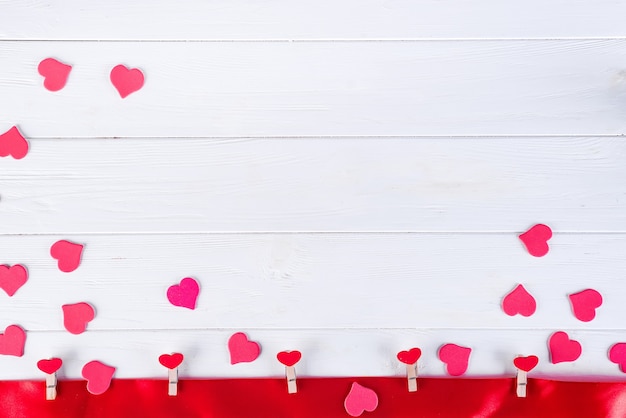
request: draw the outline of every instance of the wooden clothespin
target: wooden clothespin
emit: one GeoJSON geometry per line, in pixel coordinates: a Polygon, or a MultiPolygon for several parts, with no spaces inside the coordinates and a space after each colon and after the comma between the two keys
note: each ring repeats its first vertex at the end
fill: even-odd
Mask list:
{"type": "Polygon", "coordinates": [[[516,391],[517,397],[527,397],[527,373],[533,369],[538,363],[538,357],[533,355],[525,357],[519,356],[514,359],[514,364],[517,369],[516,386],[516,391]]]}
{"type": "Polygon", "coordinates": [[[402,351],[397,354],[397,359],[406,365],[408,392],[416,392],[418,387],[417,384],[417,363],[421,355],[421,351],[418,347],[414,347],[407,351],[402,351]]]}
{"type": "Polygon", "coordinates": [[[290,394],[297,393],[297,387],[296,378],[295,365],[301,358],[301,353],[298,351],[283,351],[279,353],[278,352],[277,357],[278,361],[285,366],[285,371],[287,382],[288,393],[290,394]]]}
{"type": "Polygon", "coordinates": [[[55,400],[57,396],[57,378],[56,373],[62,365],[62,360],[59,358],[53,358],[49,359],[45,359],[38,361],[37,366],[42,372],[46,373],[46,400],[55,400]]]}
{"type": "Polygon", "coordinates": [[[180,353],[173,353],[171,354],[164,354],[159,357],[159,363],[168,369],[168,396],[177,396],[178,390],[178,366],[183,362],[184,356],[180,353]]]}

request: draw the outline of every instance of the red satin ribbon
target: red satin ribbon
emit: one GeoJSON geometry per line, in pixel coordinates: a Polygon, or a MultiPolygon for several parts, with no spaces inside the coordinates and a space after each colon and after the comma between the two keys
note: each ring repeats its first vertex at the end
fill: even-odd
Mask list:
{"type": "Polygon", "coordinates": [[[63,418],[183,417],[256,418],[318,418],[349,417],[342,404],[354,381],[375,391],[379,399],[378,408],[372,412],[364,412],[362,417],[400,418],[405,417],[585,417],[626,417],[626,383],[561,382],[539,379],[528,379],[528,398],[517,398],[515,394],[514,379],[448,379],[420,378],[418,391],[410,394],[406,388],[406,379],[399,378],[298,378],[298,394],[287,394],[285,379],[180,380],[178,397],[167,396],[167,380],[114,380],[106,393],[97,396],[87,393],[85,381],[59,381],[57,400],[45,401],[45,381],[0,381],[0,417],[63,418]]]}

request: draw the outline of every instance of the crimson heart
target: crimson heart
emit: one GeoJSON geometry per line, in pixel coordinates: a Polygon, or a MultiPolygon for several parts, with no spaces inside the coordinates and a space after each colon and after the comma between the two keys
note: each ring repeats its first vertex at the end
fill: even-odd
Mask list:
{"type": "Polygon", "coordinates": [[[65,85],[69,76],[72,67],[57,60],[52,58],[48,58],[41,61],[38,67],[38,73],[44,77],[44,87],[50,91],[60,91],[65,85]]]}
{"type": "Polygon", "coordinates": [[[288,367],[290,367],[296,364],[301,358],[301,352],[297,351],[282,351],[277,354],[277,358],[280,363],[288,367]]]}
{"type": "Polygon", "coordinates": [[[452,376],[459,376],[465,373],[468,367],[471,352],[471,348],[459,346],[455,344],[444,344],[439,350],[438,355],[440,360],[445,363],[448,374],[452,376]]]}
{"type": "Polygon", "coordinates": [[[378,405],[378,396],[372,389],[362,386],[356,382],[353,382],[350,391],[344,401],[344,407],[346,411],[350,416],[357,417],[363,414],[364,411],[370,412],[374,411],[378,405]]]}
{"type": "Polygon", "coordinates": [[[522,356],[514,358],[514,363],[515,367],[525,372],[529,372],[537,366],[539,360],[537,356],[532,355],[530,356],[522,357],[522,356]]]}
{"type": "Polygon", "coordinates": [[[53,374],[61,368],[62,364],[62,360],[59,358],[52,358],[50,359],[42,359],[37,362],[37,367],[43,372],[49,374],[53,374]]]}
{"type": "Polygon", "coordinates": [[[610,348],[609,353],[609,357],[610,361],[614,363],[619,365],[620,370],[626,374],[626,343],[616,343],[610,348]]]}
{"type": "Polygon", "coordinates": [[[115,367],[109,366],[99,361],[91,361],[83,366],[81,375],[87,380],[87,390],[94,395],[99,395],[104,393],[109,388],[113,376],[115,372],[115,367]]]}
{"type": "Polygon", "coordinates": [[[144,81],[144,74],[138,69],[130,69],[123,65],[118,65],[112,69],[110,75],[110,80],[122,98],[126,97],[132,93],[137,91],[143,87],[144,81]]]}
{"type": "Polygon", "coordinates": [[[84,245],[79,244],[64,240],[60,240],[51,246],[50,253],[52,257],[58,261],[58,268],[63,272],[71,272],[77,269],[80,264],[84,245]]]}
{"type": "Polygon", "coordinates": [[[549,247],[547,241],[553,236],[551,228],[543,224],[536,224],[527,231],[518,236],[526,247],[530,255],[537,257],[541,257],[545,255],[549,252],[549,247]]]}
{"type": "Polygon", "coordinates": [[[86,330],[87,324],[95,318],[95,311],[93,307],[87,303],[81,301],[80,303],[64,305],[62,307],[64,318],[64,326],[66,330],[73,334],[81,334],[86,330]]]}
{"type": "Polygon", "coordinates": [[[24,158],[27,154],[29,149],[29,145],[25,137],[21,133],[15,125],[6,132],[0,135],[0,157],[5,157],[10,156],[17,160],[24,158]]]}
{"type": "Polygon", "coordinates": [[[159,357],[160,364],[169,369],[174,369],[178,367],[182,363],[184,358],[183,354],[179,353],[174,353],[172,354],[164,354],[159,357]]]}
{"type": "Polygon", "coordinates": [[[579,342],[570,339],[567,333],[561,331],[553,333],[549,339],[549,347],[551,362],[555,364],[562,362],[569,362],[574,361],[579,358],[582,352],[582,348],[579,342]]]}
{"type": "Polygon", "coordinates": [[[21,265],[17,264],[10,267],[7,265],[0,265],[0,286],[9,296],[13,296],[19,288],[23,286],[28,279],[28,273],[25,267],[21,265]]]}
{"type": "Polygon", "coordinates": [[[569,297],[573,312],[575,317],[581,321],[588,322],[594,319],[596,315],[596,309],[602,305],[603,301],[601,294],[597,291],[593,289],[587,289],[574,294],[570,294],[569,297]]]}
{"type": "Polygon", "coordinates": [[[520,283],[516,288],[504,297],[502,303],[502,310],[508,315],[512,316],[519,314],[525,317],[531,316],[536,310],[536,302],[532,295],[526,291],[527,290],[520,283]]]}
{"type": "Polygon", "coordinates": [[[421,356],[422,352],[419,348],[415,347],[407,351],[402,351],[397,354],[397,359],[401,362],[405,364],[410,365],[415,364],[421,356]]]}
{"type": "Polygon", "coordinates": [[[10,325],[5,330],[4,334],[0,334],[0,354],[9,355],[20,357],[24,355],[24,347],[26,339],[26,333],[20,326],[14,325],[10,325]]]}
{"type": "Polygon", "coordinates": [[[251,362],[257,359],[260,354],[260,345],[256,342],[248,340],[248,337],[243,332],[238,332],[231,336],[228,341],[228,348],[230,353],[231,363],[232,365],[243,362],[251,362]]]}

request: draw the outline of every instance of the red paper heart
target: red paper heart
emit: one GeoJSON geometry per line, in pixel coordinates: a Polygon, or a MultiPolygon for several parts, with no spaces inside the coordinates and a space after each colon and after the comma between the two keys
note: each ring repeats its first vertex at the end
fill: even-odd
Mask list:
{"type": "Polygon", "coordinates": [[[353,381],[350,391],[345,399],[344,404],[345,410],[349,415],[354,417],[359,416],[365,411],[370,412],[374,411],[378,405],[378,395],[371,389],[364,387],[353,381]]]}
{"type": "Polygon", "coordinates": [[[75,243],[64,240],[60,240],[51,246],[50,253],[52,257],[58,261],[58,268],[63,272],[71,272],[75,270],[79,267],[81,261],[82,253],[84,246],[80,244],[75,243]]]}
{"type": "Polygon", "coordinates": [[[537,366],[539,360],[537,356],[532,355],[530,356],[522,357],[522,356],[514,358],[514,363],[515,367],[525,372],[529,372],[537,366]]]}
{"type": "Polygon", "coordinates": [[[543,224],[536,224],[527,231],[518,236],[526,247],[528,251],[532,256],[539,257],[546,255],[549,251],[548,241],[552,236],[552,232],[551,228],[543,224]]]}
{"type": "Polygon", "coordinates": [[[115,374],[115,368],[102,363],[98,361],[91,361],[83,366],[82,371],[82,375],[87,381],[87,390],[94,395],[99,395],[105,392],[109,388],[114,372],[115,374]]]}
{"type": "Polygon", "coordinates": [[[48,58],[41,61],[38,67],[38,73],[44,77],[44,87],[50,91],[59,91],[65,86],[71,70],[72,66],[63,63],[53,58],[48,58]]]}
{"type": "Polygon", "coordinates": [[[0,335],[0,354],[9,355],[19,357],[23,356],[26,337],[26,332],[19,326],[15,325],[11,325],[6,328],[4,333],[0,335]]]}
{"type": "Polygon", "coordinates": [[[159,357],[160,364],[169,369],[174,369],[178,367],[182,363],[184,358],[183,354],[179,353],[173,353],[171,354],[164,354],[159,357]]]}
{"type": "Polygon", "coordinates": [[[422,352],[419,348],[415,347],[407,351],[400,351],[397,355],[397,359],[401,362],[405,364],[410,365],[415,364],[421,356],[422,352]]]}
{"type": "Polygon", "coordinates": [[[569,362],[577,360],[580,357],[582,350],[580,343],[574,340],[570,340],[567,333],[561,331],[553,333],[549,339],[549,347],[551,362],[555,364],[562,362],[569,362]]]}
{"type": "Polygon", "coordinates": [[[596,315],[596,309],[602,305],[603,300],[600,293],[593,289],[587,289],[574,294],[570,294],[569,297],[573,312],[575,317],[581,321],[588,322],[594,319],[596,315]]]}
{"type": "Polygon", "coordinates": [[[29,149],[29,145],[25,137],[21,133],[17,127],[13,126],[6,132],[0,135],[0,157],[5,157],[10,156],[17,160],[24,158],[27,154],[29,149]]]}
{"type": "Polygon", "coordinates": [[[198,295],[200,290],[198,282],[192,278],[185,278],[181,280],[179,285],[173,285],[168,288],[167,293],[167,297],[171,304],[175,306],[184,307],[193,310],[195,309],[198,295]]]}
{"type": "Polygon", "coordinates": [[[260,345],[256,342],[248,340],[246,334],[239,332],[234,334],[229,338],[228,347],[230,354],[230,361],[232,365],[243,362],[251,362],[257,359],[260,354],[260,345]]]}
{"type": "Polygon", "coordinates": [[[609,353],[609,357],[610,361],[614,363],[619,365],[620,370],[626,374],[626,343],[617,343],[610,347],[609,353]]]}
{"type": "Polygon", "coordinates": [[[438,355],[440,360],[445,363],[448,374],[452,376],[459,376],[465,373],[468,367],[469,359],[471,352],[471,348],[459,346],[454,344],[444,344],[439,350],[438,355]]]}
{"type": "Polygon", "coordinates": [[[300,361],[301,357],[301,352],[295,350],[293,351],[282,351],[277,354],[277,358],[280,363],[288,367],[294,366],[298,362],[300,361]]]}
{"type": "Polygon", "coordinates": [[[25,284],[28,279],[28,273],[25,267],[21,265],[17,264],[10,267],[7,265],[0,265],[0,286],[9,296],[13,296],[19,288],[20,288],[25,284]]]}
{"type": "Polygon", "coordinates": [[[513,316],[517,314],[527,317],[532,315],[536,310],[536,302],[532,295],[526,291],[527,290],[520,283],[516,288],[504,297],[502,303],[502,310],[508,315],[513,316]]]}
{"type": "Polygon", "coordinates": [[[130,69],[123,65],[118,65],[112,69],[110,75],[110,80],[122,98],[126,97],[132,93],[141,89],[144,83],[144,76],[140,69],[133,68],[135,69],[130,69]]]}
{"type": "Polygon", "coordinates": [[[42,359],[37,362],[37,367],[43,372],[49,374],[53,374],[61,368],[62,364],[62,360],[59,358],[52,358],[50,359],[42,359]]]}
{"type": "Polygon", "coordinates": [[[86,330],[87,324],[95,318],[95,311],[93,307],[87,303],[81,301],[80,303],[63,305],[62,308],[64,316],[64,326],[66,330],[73,334],[81,334],[86,330]]]}

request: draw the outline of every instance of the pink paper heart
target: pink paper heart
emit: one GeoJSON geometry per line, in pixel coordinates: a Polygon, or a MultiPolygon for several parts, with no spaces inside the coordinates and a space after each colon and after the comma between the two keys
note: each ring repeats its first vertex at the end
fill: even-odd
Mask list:
{"type": "Polygon", "coordinates": [[[83,378],[87,380],[87,390],[94,395],[99,395],[105,392],[109,388],[111,381],[116,369],[115,368],[102,363],[99,361],[91,361],[83,366],[82,373],[83,378]]]}
{"type": "Polygon", "coordinates": [[[526,291],[527,290],[520,283],[516,288],[504,297],[502,303],[502,310],[508,315],[513,316],[517,314],[527,317],[532,315],[536,310],[536,302],[532,295],[526,291]]]}
{"type": "Polygon", "coordinates": [[[574,340],[570,340],[567,333],[560,331],[551,335],[549,339],[549,347],[551,362],[555,364],[562,362],[571,362],[576,360],[580,357],[582,350],[580,343],[574,340]]]}
{"type": "Polygon", "coordinates": [[[48,58],[41,61],[38,67],[38,73],[44,77],[44,87],[50,91],[59,91],[65,86],[71,70],[72,66],[63,63],[53,58],[48,58]]]}
{"type": "Polygon", "coordinates": [[[617,343],[610,347],[609,353],[609,357],[610,361],[614,363],[619,365],[620,370],[626,374],[626,343],[617,343]]]}
{"type": "Polygon", "coordinates": [[[64,318],[64,326],[66,330],[73,334],[81,334],[86,330],[87,324],[95,318],[95,311],[93,307],[87,303],[81,301],[80,303],[63,305],[62,307],[64,318]]]}
{"type": "Polygon", "coordinates": [[[0,354],[19,357],[23,356],[26,337],[26,333],[20,326],[14,325],[10,325],[5,330],[3,334],[0,334],[0,354]]]}
{"type": "Polygon", "coordinates": [[[198,282],[192,278],[185,278],[181,280],[179,285],[173,285],[168,288],[167,293],[167,298],[172,305],[182,307],[193,310],[195,309],[198,295],[200,290],[198,282]]]}
{"type": "Polygon", "coordinates": [[[144,76],[141,70],[134,68],[135,69],[130,69],[123,65],[118,65],[112,69],[110,75],[110,80],[122,98],[125,98],[132,93],[137,91],[143,87],[144,81],[144,76]]]}
{"type": "Polygon", "coordinates": [[[549,252],[548,240],[553,236],[551,228],[543,224],[536,224],[527,231],[518,236],[526,247],[530,255],[537,257],[541,257],[545,255],[549,252]]]}
{"type": "Polygon", "coordinates": [[[282,364],[288,367],[291,367],[301,360],[301,352],[296,350],[293,351],[282,351],[277,354],[277,360],[282,364]]]}
{"type": "Polygon", "coordinates": [[[355,417],[360,416],[364,411],[370,412],[374,411],[378,405],[378,396],[372,389],[364,387],[356,382],[353,382],[350,391],[346,397],[344,403],[345,411],[351,416],[355,417]]]}
{"type": "Polygon", "coordinates": [[[59,358],[52,358],[50,359],[42,359],[37,362],[37,367],[43,372],[49,374],[53,374],[61,368],[62,364],[62,360],[59,358]]]}
{"type": "Polygon", "coordinates": [[[238,332],[231,336],[228,341],[228,347],[230,354],[230,361],[233,365],[238,363],[247,362],[251,362],[257,359],[260,354],[260,345],[256,342],[248,340],[248,337],[243,332],[238,332]]]}
{"type": "Polygon", "coordinates": [[[169,369],[175,369],[183,362],[184,358],[183,354],[179,353],[175,353],[171,354],[164,354],[159,357],[160,364],[169,369]]]}
{"type": "Polygon", "coordinates": [[[29,149],[29,145],[26,139],[15,125],[6,132],[0,135],[0,157],[6,157],[10,156],[18,160],[24,158],[27,154],[29,149]]]}
{"type": "Polygon", "coordinates": [[[421,356],[422,352],[419,348],[415,347],[407,351],[400,351],[397,355],[397,359],[401,362],[405,364],[410,365],[415,364],[421,356]]]}
{"type": "Polygon", "coordinates": [[[7,265],[0,265],[0,286],[10,297],[14,295],[20,287],[21,288],[25,284],[28,279],[28,273],[25,267],[21,265],[17,264],[10,267],[7,265]]]}
{"type": "Polygon", "coordinates": [[[593,289],[587,289],[574,294],[570,294],[569,297],[574,315],[577,319],[584,322],[588,322],[594,319],[596,315],[596,309],[602,305],[603,299],[600,293],[593,289]]]}
{"type": "Polygon", "coordinates": [[[81,261],[82,253],[84,246],[79,244],[64,240],[60,240],[51,246],[50,253],[52,257],[58,261],[58,268],[63,272],[71,272],[75,270],[79,267],[81,261]]]}
{"type": "Polygon", "coordinates": [[[514,363],[515,367],[525,372],[529,372],[537,366],[539,360],[537,356],[532,355],[524,357],[521,356],[514,359],[514,363]]]}
{"type": "Polygon", "coordinates": [[[459,346],[455,344],[444,344],[439,350],[438,355],[440,360],[445,363],[448,374],[452,376],[459,376],[465,373],[468,367],[469,359],[471,352],[471,348],[459,346]]]}

